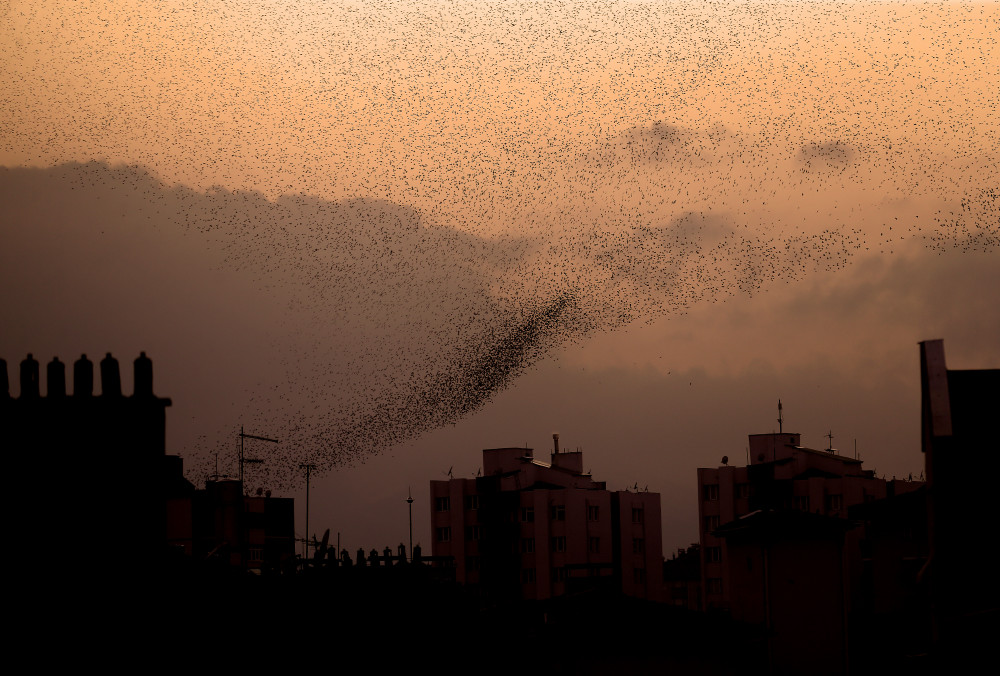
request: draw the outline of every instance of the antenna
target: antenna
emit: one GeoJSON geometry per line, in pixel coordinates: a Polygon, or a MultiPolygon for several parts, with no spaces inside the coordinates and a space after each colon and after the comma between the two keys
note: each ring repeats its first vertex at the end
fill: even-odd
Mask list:
{"type": "Polygon", "coordinates": [[[826,436],[829,440],[829,444],[827,449],[826,450],[830,452],[833,452],[833,438],[832,430],[830,430],[827,435],[823,435],[826,436]]]}
{"type": "Polygon", "coordinates": [[[779,424],[779,434],[782,433],[782,426],[783,422],[782,413],[782,404],[780,398],[778,400],[778,416],[777,421],[779,424]]]}
{"type": "Polygon", "coordinates": [[[239,472],[240,490],[243,491],[244,475],[244,464],[262,464],[264,460],[257,458],[245,458],[245,439],[253,439],[277,444],[279,440],[254,435],[246,434],[242,425],[239,435],[239,472]]]}

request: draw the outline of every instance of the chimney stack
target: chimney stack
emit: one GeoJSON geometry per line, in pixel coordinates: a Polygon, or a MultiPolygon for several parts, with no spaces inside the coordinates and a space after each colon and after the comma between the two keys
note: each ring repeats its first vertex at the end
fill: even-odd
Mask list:
{"type": "Polygon", "coordinates": [[[89,397],[93,395],[93,384],[94,380],[93,363],[87,358],[85,354],[81,354],[81,356],[74,364],[74,372],[73,393],[75,397],[89,397]]]}
{"type": "Polygon", "coordinates": [[[117,360],[108,352],[100,364],[102,392],[102,395],[106,397],[121,397],[121,386],[119,366],[117,360]]]}
{"type": "Polygon", "coordinates": [[[62,398],[66,396],[65,365],[59,361],[58,357],[54,357],[52,361],[47,366],[47,397],[52,398],[62,398]]]}
{"type": "Polygon", "coordinates": [[[152,363],[143,350],[140,355],[134,362],[134,396],[139,397],[153,397],[152,381],[153,377],[152,367],[152,363]]]}
{"type": "Polygon", "coordinates": [[[20,398],[32,399],[40,397],[39,386],[39,363],[33,357],[30,352],[20,365],[20,398]]]}
{"type": "Polygon", "coordinates": [[[559,454],[559,436],[558,432],[553,434],[554,450],[554,454],[559,454]]]}

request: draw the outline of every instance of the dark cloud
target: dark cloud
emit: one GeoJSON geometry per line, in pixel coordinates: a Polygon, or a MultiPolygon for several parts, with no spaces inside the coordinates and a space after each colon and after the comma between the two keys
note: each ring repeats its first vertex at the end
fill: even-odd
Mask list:
{"type": "Polygon", "coordinates": [[[797,161],[802,165],[805,170],[819,171],[840,169],[844,169],[856,161],[858,152],[849,145],[838,141],[823,143],[810,143],[801,147],[796,156],[797,161]]]}
{"type": "MultiPolygon", "coordinates": [[[[814,274],[841,270],[865,248],[858,230],[829,228],[815,234],[772,236],[750,232],[728,212],[690,212],[645,224],[597,223],[525,237],[481,237],[441,223],[407,206],[376,199],[329,200],[292,194],[271,201],[258,192],[214,188],[204,192],[165,184],[141,168],[92,162],[41,169],[3,169],[0,190],[13,225],[3,254],[4,314],[17,328],[7,333],[7,344],[30,344],[37,355],[51,349],[68,361],[79,351],[124,350],[123,359],[142,351],[186,374],[162,392],[191,405],[191,415],[217,421],[201,427],[202,438],[183,449],[192,464],[210,465],[239,420],[283,441],[283,455],[271,459],[261,480],[279,488],[298,480],[297,464],[308,459],[324,470],[364,461],[374,453],[474,413],[552,351],[636,321],[672,317],[737,296],[754,297],[782,282],[799,282],[814,274]]],[[[958,226],[948,222],[935,231],[951,243],[961,241],[956,227],[981,248],[995,247],[996,227],[988,224],[996,198],[987,191],[969,200],[958,226]]],[[[634,143],[675,143],[678,130],[658,127],[629,134],[634,143]]]]}

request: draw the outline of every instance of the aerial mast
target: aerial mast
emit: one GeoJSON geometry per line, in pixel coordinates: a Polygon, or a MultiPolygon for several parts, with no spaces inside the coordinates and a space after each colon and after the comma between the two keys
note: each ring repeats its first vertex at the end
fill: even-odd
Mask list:
{"type": "Polygon", "coordinates": [[[245,439],[251,439],[273,443],[279,443],[277,440],[260,436],[246,434],[242,425],[239,435],[239,479],[241,491],[245,491],[244,482],[244,468],[245,464],[262,464],[264,460],[257,458],[245,458],[245,439]]]}

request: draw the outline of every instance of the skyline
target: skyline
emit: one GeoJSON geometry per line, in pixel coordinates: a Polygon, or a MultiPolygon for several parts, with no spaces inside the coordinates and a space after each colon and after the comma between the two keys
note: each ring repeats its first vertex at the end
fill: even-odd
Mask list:
{"type": "MultiPolygon", "coordinates": [[[[312,482],[311,529],[341,531],[352,546],[381,546],[404,538],[406,485],[418,500],[446,468],[471,477],[481,448],[527,445],[543,450],[556,430],[569,448],[583,446],[594,472],[618,490],[637,483],[663,495],[664,552],[694,542],[695,468],[739,458],[747,434],[772,431],[781,397],[788,428],[818,449],[831,429],[842,453],[858,448],[866,467],[890,475],[920,471],[917,341],[944,337],[951,368],[996,366],[1000,315],[985,290],[999,288],[996,89],[998,5],[824,4],[770,6],[762,3],[564,3],[551,11],[517,3],[425,2],[399,9],[376,3],[162,6],[97,3],[82,9],[14,1],[0,17],[0,71],[12,86],[0,96],[0,193],[4,207],[0,355],[13,366],[30,351],[40,360],[146,353],[156,362],[155,393],[175,401],[167,414],[168,452],[184,456],[191,478],[234,450],[238,428],[284,441],[266,485],[302,499],[298,463],[320,461],[312,482]],[[455,386],[499,354],[511,357],[478,388],[455,386]],[[561,308],[530,340],[509,339],[552,308],[561,308]]],[[[429,507],[414,515],[428,525],[429,507]]]]}

